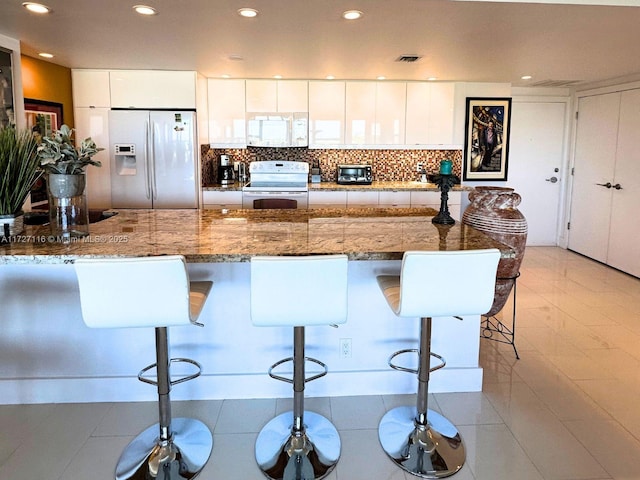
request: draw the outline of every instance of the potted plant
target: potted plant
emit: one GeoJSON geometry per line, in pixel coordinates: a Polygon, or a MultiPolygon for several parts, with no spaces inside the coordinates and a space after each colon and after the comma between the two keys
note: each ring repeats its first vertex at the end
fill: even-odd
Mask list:
{"type": "Polygon", "coordinates": [[[37,141],[29,130],[17,130],[12,126],[0,128],[0,236],[4,239],[20,234],[23,230],[24,221],[22,208],[33,185],[40,175],[37,151],[37,141]]]}
{"type": "Polygon", "coordinates": [[[52,234],[59,237],[63,240],[67,240],[71,237],[80,237],[88,234],[88,209],[86,203],[85,187],[86,183],[85,169],[88,165],[101,166],[101,162],[91,159],[101,150],[90,137],[84,139],[77,148],[73,138],[74,130],[63,124],[59,130],[54,131],[52,135],[43,137],[41,143],[38,147],[38,156],[42,170],[47,174],[47,187],[49,199],[49,216],[52,234]]]}

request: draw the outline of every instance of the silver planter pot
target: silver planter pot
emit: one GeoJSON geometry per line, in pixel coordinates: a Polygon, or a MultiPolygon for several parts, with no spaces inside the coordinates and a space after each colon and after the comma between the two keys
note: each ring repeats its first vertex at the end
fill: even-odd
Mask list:
{"type": "Polygon", "coordinates": [[[23,210],[15,214],[5,215],[0,215],[0,238],[6,238],[18,235],[22,233],[24,229],[24,219],[23,210]]]}
{"type": "Polygon", "coordinates": [[[88,208],[85,191],[86,179],[84,174],[69,175],[65,174],[49,174],[47,181],[49,200],[49,216],[51,233],[55,241],[68,242],[75,238],[87,236],[89,232],[89,223],[88,208]]]}
{"type": "Polygon", "coordinates": [[[66,198],[79,196],[84,194],[86,183],[86,176],[83,174],[49,174],[48,177],[47,183],[50,195],[56,198],[66,198]]]}

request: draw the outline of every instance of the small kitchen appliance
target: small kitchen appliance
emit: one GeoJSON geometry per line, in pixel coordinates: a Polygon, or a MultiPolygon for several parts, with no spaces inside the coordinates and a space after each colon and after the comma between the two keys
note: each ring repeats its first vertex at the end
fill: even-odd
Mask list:
{"type": "Polygon", "coordinates": [[[220,155],[219,163],[218,168],[218,183],[222,185],[228,185],[233,184],[234,180],[234,174],[233,165],[229,158],[229,155],[220,155]]]}
{"type": "Polygon", "coordinates": [[[337,172],[337,184],[344,184],[367,185],[372,183],[372,167],[369,165],[338,165],[337,172]]]}

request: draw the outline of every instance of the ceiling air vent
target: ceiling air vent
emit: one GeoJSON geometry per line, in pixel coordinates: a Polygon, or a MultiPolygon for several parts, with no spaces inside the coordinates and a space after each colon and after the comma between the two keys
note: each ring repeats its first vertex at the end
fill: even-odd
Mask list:
{"type": "Polygon", "coordinates": [[[396,62],[400,62],[411,63],[418,61],[422,57],[418,55],[402,55],[395,59],[396,62]]]}
{"type": "Polygon", "coordinates": [[[544,81],[539,81],[531,84],[531,86],[538,87],[568,87],[573,86],[581,82],[580,80],[542,80],[544,81]]]}

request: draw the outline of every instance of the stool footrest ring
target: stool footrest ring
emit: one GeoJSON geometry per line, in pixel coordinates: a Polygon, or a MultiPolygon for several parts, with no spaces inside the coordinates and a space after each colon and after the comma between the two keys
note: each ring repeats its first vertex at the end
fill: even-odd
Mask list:
{"type": "MultiPolygon", "coordinates": [[[[170,380],[169,384],[172,386],[181,383],[194,379],[200,376],[202,371],[202,367],[201,364],[194,360],[186,358],[174,358],[170,359],[170,363],[188,363],[193,365],[197,367],[198,371],[196,373],[179,378],[175,380],[170,380]]],[[[149,378],[143,376],[146,372],[152,369],[157,367],[157,363],[154,363],[142,369],[138,374],[138,379],[142,382],[157,386],[158,382],[149,378]]]]}
{"type": "MultiPolygon", "coordinates": [[[[275,363],[269,368],[268,373],[271,378],[288,383],[293,384],[293,379],[281,376],[272,372],[277,367],[285,363],[294,361],[293,357],[289,357],[281,360],[275,363]]],[[[305,357],[305,361],[311,362],[321,366],[324,370],[324,371],[304,379],[305,383],[318,379],[324,376],[328,373],[328,369],[327,365],[320,361],[314,358],[310,357],[305,357]]]]}
{"type": "MultiPolygon", "coordinates": [[[[391,368],[395,370],[400,371],[416,374],[418,374],[418,369],[415,369],[398,365],[393,363],[393,360],[398,356],[403,354],[412,353],[419,353],[419,349],[403,349],[393,353],[389,358],[388,363],[391,368]]],[[[434,357],[440,360],[439,364],[429,369],[430,372],[433,372],[442,368],[446,365],[446,360],[441,356],[435,353],[430,352],[430,356],[434,357]]]]}

